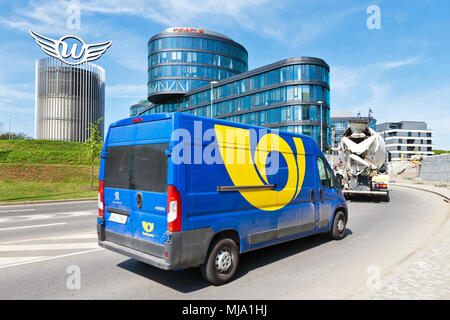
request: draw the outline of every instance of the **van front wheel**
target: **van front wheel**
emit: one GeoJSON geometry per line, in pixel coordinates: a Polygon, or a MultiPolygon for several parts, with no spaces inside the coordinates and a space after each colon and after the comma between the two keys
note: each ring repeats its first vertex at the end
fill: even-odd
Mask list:
{"type": "Polygon", "coordinates": [[[344,238],[346,229],[346,222],[347,224],[346,218],[344,212],[340,211],[338,211],[335,215],[333,223],[332,228],[329,232],[329,238],[333,239],[334,240],[340,240],[344,238]]]}
{"type": "Polygon", "coordinates": [[[219,238],[213,242],[210,248],[205,263],[200,267],[202,275],[206,280],[215,285],[221,285],[230,281],[236,272],[239,260],[239,251],[236,243],[232,239],[226,238],[219,238]]]}

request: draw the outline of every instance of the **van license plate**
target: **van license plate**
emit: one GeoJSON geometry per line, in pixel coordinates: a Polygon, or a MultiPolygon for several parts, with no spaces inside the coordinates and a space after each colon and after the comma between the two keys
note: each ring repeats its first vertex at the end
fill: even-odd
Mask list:
{"type": "Polygon", "coordinates": [[[128,216],[114,213],[111,213],[109,219],[107,220],[114,222],[120,223],[121,224],[125,224],[127,221],[128,216]]]}

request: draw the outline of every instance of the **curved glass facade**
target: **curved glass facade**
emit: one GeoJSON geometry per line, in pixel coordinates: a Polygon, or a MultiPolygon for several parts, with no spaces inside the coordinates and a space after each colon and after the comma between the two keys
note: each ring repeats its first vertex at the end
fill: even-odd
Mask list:
{"type": "Polygon", "coordinates": [[[233,70],[235,72],[247,72],[247,64],[240,60],[234,58],[221,55],[217,54],[193,51],[164,51],[152,54],[149,58],[149,66],[153,66],[161,64],[172,63],[195,63],[203,65],[211,65],[225,68],[233,70]]]}
{"type": "Polygon", "coordinates": [[[236,43],[226,36],[222,36],[216,33],[186,33],[177,31],[173,31],[169,28],[159,35],[152,38],[148,44],[149,52],[153,53],[160,50],[187,49],[194,49],[213,52],[217,52],[225,55],[233,57],[247,63],[248,59],[248,54],[244,47],[236,43]],[[158,38],[158,36],[165,36],[162,38],[158,38]]]}
{"type": "Polygon", "coordinates": [[[306,134],[314,138],[316,142],[320,145],[320,125],[322,120],[324,144],[330,144],[330,136],[329,132],[330,116],[329,67],[323,60],[315,58],[301,57],[281,61],[277,63],[244,73],[232,79],[226,79],[219,82],[211,89],[210,85],[192,90],[181,97],[174,98],[167,102],[148,109],[145,114],[177,111],[204,116],[210,116],[234,122],[263,126],[291,132],[306,134]],[[212,109],[211,106],[211,91],[213,95],[212,109]]]}
{"type": "Polygon", "coordinates": [[[225,79],[237,73],[233,71],[225,69],[220,69],[216,67],[212,67],[189,65],[171,65],[167,66],[157,66],[149,70],[149,75],[154,79],[162,77],[174,77],[181,78],[179,77],[187,78],[185,77],[198,78],[209,78],[218,80],[225,79]]]}
{"type": "Polygon", "coordinates": [[[328,64],[321,59],[309,57],[300,57],[283,60],[248,72],[248,54],[243,46],[224,35],[207,30],[191,28],[169,28],[151,38],[148,43],[148,100],[153,103],[133,105],[130,109],[131,116],[144,114],[179,111],[197,115],[212,117],[245,124],[256,125],[309,135],[319,144],[322,135],[325,146],[330,144],[330,80],[328,64]]]}
{"type": "Polygon", "coordinates": [[[191,90],[208,84],[212,81],[225,79],[248,70],[248,54],[244,47],[224,35],[200,29],[194,32],[181,28],[170,28],[151,38],[148,44],[148,99],[156,104],[176,94],[183,94],[191,90]]]}

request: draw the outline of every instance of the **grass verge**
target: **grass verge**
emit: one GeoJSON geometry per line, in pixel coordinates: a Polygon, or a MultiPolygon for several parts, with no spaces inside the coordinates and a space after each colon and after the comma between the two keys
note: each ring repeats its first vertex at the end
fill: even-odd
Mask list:
{"type": "Polygon", "coordinates": [[[94,184],[92,190],[90,187],[90,166],[82,165],[64,165],[42,164],[22,164],[0,163],[0,202],[16,202],[27,201],[50,200],[65,199],[88,198],[97,196],[98,180],[98,167],[96,166],[94,170],[94,184]]]}
{"type": "Polygon", "coordinates": [[[87,188],[85,183],[69,183],[61,182],[57,183],[53,182],[52,183],[46,182],[20,182],[8,183],[8,184],[0,182],[0,202],[17,202],[28,201],[51,200],[67,199],[90,198],[96,198],[98,190],[93,190],[88,187],[87,188]]]}

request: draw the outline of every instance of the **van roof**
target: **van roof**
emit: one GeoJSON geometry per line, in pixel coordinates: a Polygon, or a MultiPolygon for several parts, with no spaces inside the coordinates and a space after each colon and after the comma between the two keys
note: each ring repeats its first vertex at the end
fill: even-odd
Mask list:
{"type": "Polygon", "coordinates": [[[166,119],[171,118],[171,113],[157,113],[159,114],[144,115],[138,116],[122,119],[111,124],[110,123],[110,127],[114,127],[128,125],[133,124],[138,122],[137,119],[143,119],[138,123],[166,119]]]}
{"type": "MultiPolygon", "coordinates": [[[[158,113],[147,115],[142,115],[123,119],[111,124],[109,128],[115,127],[129,125],[133,124],[153,121],[174,118],[172,119],[177,119],[183,118],[195,120],[201,120],[209,122],[219,123],[225,125],[230,125],[241,128],[250,129],[250,128],[257,129],[262,128],[259,126],[244,124],[213,118],[195,115],[179,112],[173,112],[171,113],[158,113]]],[[[282,134],[285,135],[297,137],[301,137],[306,147],[310,152],[314,154],[321,153],[320,149],[317,144],[310,136],[302,134],[297,133],[293,133],[285,131],[281,131],[282,134]]],[[[277,130],[278,129],[266,128],[269,131],[277,130]]]]}

